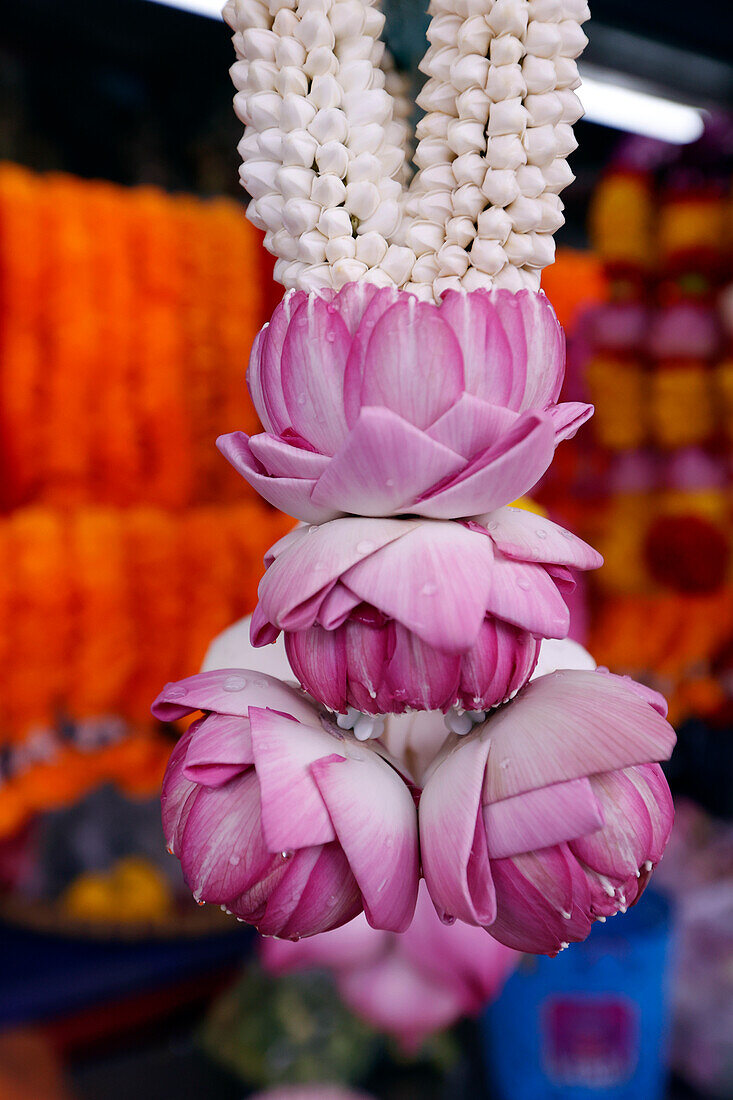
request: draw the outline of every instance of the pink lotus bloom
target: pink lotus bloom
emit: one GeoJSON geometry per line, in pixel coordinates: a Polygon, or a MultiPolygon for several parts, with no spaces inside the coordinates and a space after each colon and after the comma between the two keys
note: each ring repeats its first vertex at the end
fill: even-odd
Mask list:
{"type": "Polygon", "coordinates": [[[358,1015],[378,1029],[394,1035],[408,1052],[417,1050],[428,1035],[451,1026],[464,1015],[477,1015],[497,994],[520,956],[479,929],[459,922],[448,927],[440,921],[423,882],[411,927],[401,935],[373,930],[362,917],[334,931],[297,944],[271,940],[262,941],[261,952],[266,967],[276,973],[309,968],[332,969],[343,1001],[358,1015]]]}
{"type": "Polygon", "coordinates": [[[162,794],[163,827],[170,848],[181,860],[184,876],[198,901],[218,903],[268,935],[298,938],[336,927],[364,910],[371,924],[397,932],[406,928],[412,919],[418,887],[417,819],[411,792],[395,770],[376,752],[343,733],[301,692],[263,673],[233,669],[205,672],[166,686],[152,707],[156,718],[171,722],[198,710],[205,713],[177,743],[167,767],[162,794]]]}
{"type": "Polygon", "coordinates": [[[420,831],[423,871],[437,910],[488,929],[498,940],[519,950],[553,955],[569,943],[586,939],[593,921],[624,910],[638,899],[667,843],[674,815],[669,788],[656,761],[670,757],[676,737],[663,716],[667,709],[661,697],[631,681],[599,671],[565,671],[535,679],[515,699],[457,745],[429,773],[420,801],[420,831]]]}
{"type": "Polygon", "coordinates": [[[595,568],[603,559],[581,540],[547,520],[518,508],[503,508],[466,524],[425,520],[342,518],[317,527],[295,529],[270,550],[252,623],[252,641],[257,647],[274,641],[282,630],[291,667],[303,686],[329,708],[343,713],[349,707],[372,714],[404,711],[409,708],[444,711],[455,705],[472,710],[485,709],[505,700],[528,680],[534,667],[541,638],[566,636],[570,617],[562,595],[574,586],[569,569],[595,568]]]}
{"type": "Polygon", "coordinates": [[[255,341],[248,371],[249,391],[266,432],[250,438],[238,431],[218,439],[220,450],[253,487],[274,506],[306,522],[320,523],[346,513],[373,516],[415,514],[435,518],[466,517],[498,508],[526,493],[549,467],[557,441],[571,436],[592,413],[592,406],[578,403],[556,404],[564,376],[565,350],[563,333],[544,293],[503,291],[445,292],[441,306],[420,302],[410,293],[353,282],[334,294],[288,293],[255,341]]]}

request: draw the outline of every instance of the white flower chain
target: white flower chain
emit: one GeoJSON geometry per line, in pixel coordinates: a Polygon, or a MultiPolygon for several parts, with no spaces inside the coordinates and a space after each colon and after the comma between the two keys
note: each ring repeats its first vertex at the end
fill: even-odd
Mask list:
{"type": "Polygon", "coordinates": [[[576,146],[571,127],[583,113],[574,89],[580,84],[575,61],[587,40],[579,25],[589,17],[586,0],[431,0],[430,45],[420,67],[429,77],[417,101],[425,113],[417,128],[416,174],[407,189],[410,108],[403,93],[394,95],[396,73],[388,71],[391,89],[385,88],[381,12],[366,0],[229,0],[223,13],[235,32],[235,109],[245,125],[240,176],[251,197],[249,217],[266,232],[266,246],[278,256],[274,274],[288,288],[338,287],[357,278],[405,288],[430,301],[448,287],[471,289],[494,286],[539,289],[541,270],[554,260],[554,232],[564,223],[559,193],[573,178],[566,159],[576,146]]]}

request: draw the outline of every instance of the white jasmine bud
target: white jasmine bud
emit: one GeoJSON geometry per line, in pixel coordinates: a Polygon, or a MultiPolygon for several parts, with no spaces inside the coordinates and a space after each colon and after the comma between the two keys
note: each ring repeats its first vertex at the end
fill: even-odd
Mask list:
{"type": "Polygon", "coordinates": [[[317,229],[315,229],[305,232],[299,237],[298,248],[298,258],[303,261],[309,264],[319,264],[326,262],[326,239],[317,229]]]}
{"type": "Polygon", "coordinates": [[[528,25],[525,37],[526,52],[537,57],[551,58],[560,52],[562,38],[559,24],[531,22],[528,25]]]}
{"type": "Polygon", "coordinates": [[[330,141],[317,147],[315,159],[319,172],[339,177],[344,178],[348,169],[349,161],[348,151],[342,143],[335,141],[330,141]]]}
{"type": "Polygon", "coordinates": [[[268,222],[262,217],[258,208],[256,200],[251,199],[246,208],[246,215],[249,221],[259,230],[264,231],[268,229],[268,222]]]}
{"type": "Polygon", "coordinates": [[[453,213],[453,204],[452,191],[446,190],[434,190],[419,196],[416,203],[416,214],[419,219],[442,225],[453,213]]]}
{"type": "Polygon", "coordinates": [[[340,288],[350,282],[356,282],[365,275],[368,269],[366,264],[356,259],[350,259],[344,258],[336,262],[332,267],[333,279],[333,283],[336,288],[340,288]]]}
{"type": "Polygon", "coordinates": [[[497,0],[486,16],[486,21],[494,35],[512,35],[518,38],[522,38],[527,28],[528,14],[527,4],[517,2],[517,0],[497,0]]]}
{"type": "Polygon", "coordinates": [[[345,112],[337,108],[328,108],[317,111],[307,128],[314,138],[321,144],[325,144],[330,141],[337,141],[345,145],[349,131],[349,126],[345,112]]]}
{"type": "Polygon", "coordinates": [[[332,51],[336,41],[331,24],[325,15],[316,11],[311,11],[303,14],[299,21],[295,36],[302,44],[308,52],[318,47],[325,47],[332,51]]]}
{"type": "Polygon", "coordinates": [[[403,289],[414,295],[419,300],[433,302],[434,296],[432,282],[420,282],[412,281],[404,285],[403,289]]]}
{"type": "Polygon", "coordinates": [[[414,157],[415,162],[419,168],[426,168],[432,165],[437,164],[450,163],[451,159],[451,151],[445,140],[438,138],[428,138],[420,141],[414,157]]]}
{"type": "Polygon", "coordinates": [[[375,122],[355,126],[349,119],[349,132],[348,137],[349,149],[353,158],[362,153],[377,153],[382,146],[384,139],[384,128],[375,122]]]}
{"type": "Polygon", "coordinates": [[[471,87],[462,92],[456,99],[456,107],[461,118],[472,119],[485,125],[488,118],[490,100],[485,91],[477,87],[471,87]]]}
{"type": "Polygon", "coordinates": [[[424,190],[450,190],[455,183],[450,164],[437,164],[428,167],[420,172],[420,184],[424,190]]]}
{"type": "Polygon", "coordinates": [[[403,285],[410,277],[416,258],[415,254],[411,248],[397,245],[390,243],[380,265],[382,269],[393,281],[398,286],[403,285]]]}
{"type": "Polygon", "coordinates": [[[545,187],[548,192],[558,193],[571,183],[575,178],[567,161],[563,158],[556,158],[547,164],[543,165],[541,169],[545,180],[545,187]]]}
{"type": "Polygon", "coordinates": [[[532,199],[524,196],[520,196],[505,209],[515,232],[522,233],[532,232],[540,228],[542,219],[542,208],[538,199],[532,199]]]}
{"type": "Polygon", "coordinates": [[[560,121],[563,109],[562,103],[557,94],[549,92],[537,95],[528,95],[524,101],[528,114],[528,125],[532,126],[553,125],[560,121]]]}
{"type": "Polygon", "coordinates": [[[528,94],[543,94],[554,90],[556,83],[556,73],[555,62],[550,58],[541,58],[533,55],[529,55],[523,59],[522,68],[522,74],[526,84],[528,94]]]}
{"type": "Polygon", "coordinates": [[[467,152],[457,157],[452,164],[452,168],[455,180],[459,186],[468,183],[472,183],[478,186],[482,184],[485,174],[485,158],[477,152],[467,152]]]}
{"type": "Polygon", "coordinates": [[[369,268],[378,266],[387,252],[387,242],[381,234],[374,232],[369,232],[356,237],[356,259],[363,263],[369,268]]]}
{"type": "Polygon", "coordinates": [[[417,258],[426,253],[431,254],[437,252],[444,242],[445,232],[442,225],[426,221],[416,220],[407,227],[406,234],[407,244],[417,258]]]}
{"type": "Polygon", "coordinates": [[[222,13],[224,20],[234,29],[243,31],[251,27],[269,27],[268,8],[256,0],[251,0],[235,3],[228,3],[222,13]]]}
{"type": "Polygon", "coordinates": [[[380,204],[380,192],[376,185],[366,179],[348,184],[345,189],[345,205],[349,212],[361,221],[369,218],[374,214],[380,204]]]}
{"type": "Polygon", "coordinates": [[[453,195],[453,211],[456,216],[464,215],[475,219],[485,206],[486,200],[480,188],[470,183],[457,188],[453,195]]]}
{"type": "Polygon", "coordinates": [[[278,38],[275,51],[276,55],[275,60],[280,69],[290,66],[302,68],[305,62],[306,52],[303,46],[293,37],[283,37],[278,38]]]}
{"type": "Polygon", "coordinates": [[[366,35],[345,38],[337,41],[335,50],[336,56],[339,62],[344,63],[350,60],[363,59],[371,59],[375,43],[373,37],[366,35]]]}
{"type": "Polygon", "coordinates": [[[331,48],[326,46],[317,46],[308,52],[303,67],[305,72],[309,77],[314,78],[317,76],[335,72],[338,67],[338,62],[335,57],[331,48]]]}
{"type": "Polygon", "coordinates": [[[542,214],[541,220],[539,228],[542,232],[553,234],[564,225],[564,217],[563,213],[564,205],[559,197],[552,193],[544,193],[537,201],[541,204],[542,214]]]}
{"type": "Polygon", "coordinates": [[[245,57],[251,62],[257,59],[272,62],[276,61],[275,49],[277,41],[277,35],[271,30],[260,27],[252,27],[244,30],[240,35],[245,57]]]}
{"type": "Polygon", "coordinates": [[[560,40],[559,52],[563,57],[576,59],[583,51],[588,41],[587,37],[578,23],[574,20],[565,20],[559,24],[560,40]]]}
{"type": "Polygon", "coordinates": [[[523,133],[527,123],[527,112],[520,98],[499,101],[491,104],[487,130],[489,137],[523,133]]]}
{"type": "MultiPolygon", "coordinates": [[[[273,31],[282,39],[297,39],[297,33],[299,26],[299,20],[295,13],[285,8],[281,8],[276,14],[272,27],[273,31]]],[[[305,56],[305,50],[303,47],[303,56],[305,56]]]]}
{"type": "Polygon", "coordinates": [[[358,0],[340,0],[332,6],[329,15],[329,20],[337,40],[341,40],[349,36],[361,37],[365,21],[365,6],[358,0]]]}
{"type": "Polygon", "coordinates": [[[452,290],[459,291],[463,289],[462,285],[462,281],[460,277],[451,275],[440,275],[433,282],[433,288],[436,299],[447,291],[452,290]]]}
{"type": "Polygon", "coordinates": [[[315,117],[316,111],[312,104],[302,97],[295,95],[289,95],[283,98],[280,119],[280,125],[283,131],[288,132],[307,128],[315,117]]]}
{"type": "Polygon", "coordinates": [[[479,122],[468,119],[457,119],[452,121],[448,128],[448,143],[451,149],[458,155],[472,151],[476,152],[485,150],[486,142],[484,125],[479,122]]]}
{"type": "Polygon", "coordinates": [[[395,286],[393,280],[379,267],[369,268],[362,280],[378,286],[395,286]]]}
{"type": "Polygon", "coordinates": [[[311,192],[311,199],[322,208],[341,206],[346,196],[346,188],[343,182],[337,175],[318,175],[314,180],[311,192]]]}
{"type": "Polygon", "coordinates": [[[256,203],[257,211],[259,215],[268,227],[275,227],[279,228],[282,224],[284,201],[283,196],[275,192],[271,192],[262,196],[256,203]]]}
{"type": "Polygon", "coordinates": [[[578,147],[578,143],[571,126],[565,123],[558,123],[555,127],[555,133],[556,147],[555,145],[556,156],[566,158],[578,147]]]}
{"type": "Polygon", "coordinates": [[[342,97],[342,88],[334,73],[326,73],[314,77],[308,95],[309,100],[318,111],[340,106],[342,97]]]}
{"type": "Polygon", "coordinates": [[[554,127],[547,125],[539,127],[534,127],[527,130],[524,135],[523,141],[528,163],[541,166],[550,163],[556,155],[557,145],[554,127]]]}
{"type": "Polygon", "coordinates": [[[458,27],[453,40],[462,54],[478,54],[485,58],[487,56],[492,35],[492,30],[483,14],[478,14],[458,23],[458,27]]]}
{"type": "Polygon", "coordinates": [[[492,206],[503,207],[514,200],[520,192],[517,178],[519,170],[489,168],[486,172],[481,188],[484,194],[492,206]]]}
{"type": "Polygon", "coordinates": [[[311,168],[314,162],[318,144],[308,131],[301,129],[292,131],[284,135],[280,132],[283,165],[299,165],[311,168]]]}
{"type": "Polygon", "coordinates": [[[380,37],[384,31],[385,21],[385,14],[376,6],[373,4],[366,6],[365,15],[365,22],[364,33],[376,39],[380,37]]]}
{"type": "Polygon", "coordinates": [[[497,169],[506,169],[514,171],[527,161],[527,155],[521,137],[517,134],[494,136],[488,141],[486,161],[489,167],[497,169]]]}
{"type": "Polygon", "coordinates": [[[503,246],[513,229],[513,221],[507,210],[496,207],[492,207],[483,211],[478,217],[477,222],[478,236],[483,239],[497,240],[503,246]]]}
{"type": "Polygon", "coordinates": [[[471,88],[482,89],[486,84],[489,73],[489,61],[485,56],[475,53],[470,53],[459,57],[451,64],[448,79],[457,94],[471,88]]]}
{"type": "Polygon", "coordinates": [[[510,290],[516,293],[520,290],[525,289],[525,279],[522,273],[512,263],[507,263],[502,269],[495,274],[493,285],[497,288],[510,290]]]}
{"type": "Polygon", "coordinates": [[[521,98],[526,94],[527,88],[522,66],[516,63],[498,66],[492,65],[489,72],[486,85],[486,93],[491,100],[496,102],[507,99],[521,98]]]}
{"type": "Polygon", "coordinates": [[[477,237],[472,244],[470,252],[470,264],[485,274],[493,275],[500,271],[506,262],[506,255],[502,246],[499,241],[477,237]]]}
{"type": "Polygon", "coordinates": [[[559,90],[556,94],[561,104],[562,111],[560,121],[573,126],[579,119],[583,117],[584,111],[583,105],[577,95],[571,89],[568,88],[559,90]]]}
{"type": "Polygon", "coordinates": [[[449,82],[451,66],[460,56],[456,46],[453,42],[450,46],[439,48],[431,45],[418,65],[418,69],[425,74],[440,81],[449,82]]]}
{"type": "Polygon", "coordinates": [[[576,62],[573,58],[559,56],[554,58],[555,80],[557,88],[561,90],[566,88],[573,89],[577,89],[581,83],[576,62]]]}
{"type": "Polygon", "coordinates": [[[251,92],[276,90],[278,71],[274,63],[261,60],[257,60],[249,64],[247,78],[247,90],[251,92]]]}
{"type": "Polygon", "coordinates": [[[229,71],[234,87],[239,91],[245,90],[247,86],[250,64],[247,60],[238,60],[231,66],[229,71]]]}
{"type": "Polygon", "coordinates": [[[383,124],[391,117],[392,105],[391,96],[383,89],[374,89],[366,91],[350,92],[344,94],[344,109],[351,123],[356,126],[371,123],[383,124]]]}
{"type": "Polygon", "coordinates": [[[297,259],[298,247],[298,242],[288,231],[283,228],[275,232],[272,237],[273,251],[280,257],[289,263],[297,259]]]}
{"type": "Polygon", "coordinates": [[[416,98],[417,105],[426,112],[431,113],[436,112],[456,116],[456,92],[449,83],[432,79],[427,81],[416,98]]]}
{"type": "Polygon", "coordinates": [[[275,89],[283,99],[287,95],[305,96],[308,92],[308,80],[305,73],[300,69],[292,66],[288,66],[278,72],[275,89]]]}
{"type": "Polygon", "coordinates": [[[429,42],[439,48],[444,46],[457,44],[463,23],[460,17],[454,14],[442,11],[438,14],[434,15],[429,24],[427,31],[427,37],[429,42]]]}
{"type": "Polygon", "coordinates": [[[469,267],[461,281],[462,290],[469,292],[480,289],[487,289],[491,287],[493,281],[491,276],[486,274],[475,267],[469,267]]]}
{"type": "Polygon", "coordinates": [[[412,280],[417,283],[432,283],[440,273],[436,256],[434,254],[427,253],[417,258],[412,273],[412,280]]]}
{"type": "Polygon", "coordinates": [[[379,157],[382,167],[382,176],[386,178],[391,177],[399,177],[405,168],[406,160],[404,149],[406,141],[401,141],[393,145],[385,144],[379,152],[379,157]]]}
{"type": "Polygon", "coordinates": [[[440,249],[437,255],[440,274],[443,276],[454,276],[459,277],[464,274],[468,266],[468,256],[465,250],[457,245],[446,242],[440,249]]]}
{"type": "Polygon", "coordinates": [[[349,213],[344,207],[337,207],[324,209],[319,219],[318,228],[324,236],[330,239],[343,236],[352,236],[352,225],[349,213]]]}
{"type": "Polygon", "coordinates": [[[313,266],[301,265],[301,271],[294,276],[298,283],[294,282],[290,285],[297,285],[299,289],[310,291],[316,291],[324,289],[333,285],[333,275],[331,267],[325,263],[313,266]]]}
{"type": "Polygon", "coordinates": [[[277,172],[277,186],[286,200],[297,198],[309,198],[316,173],[306,167],[292,165],[279,168],[277,172]]]}
{"type": "Polygon", "coordinates": [[[476,234],[476,227],[473,220],[466,216],[456,216],[450,218],[446,224],[446,240],[452,244],[455,244],[465,250],[474,238],[476,234]]]}
{"type": "Polygon", "coordinates": [[[513,65],[519,63],[525,52],[525,45],[518,37],[506,34],[499,37],[493,38],[490,43],[489,56],[491,64],[497,66],[513,65]]]}
{"type": "Polygon", "coordinates": [[[240,166],[239,173],[242,184],[253,199],[258,199],[267,193],[275,189],[279,168],[276,162],[268,160],[250,160],[240,166]]]}
{"type": "Polygon", "coordinates": [[[540,22],[560,22],[565,17],[563,6],[563,0],[529,0],[528,8],[530,20],[540,22]]]}
{"type": "Polygon", "coordinates": [[[536,198],[544,192],[545,188],[545,178],[542,169],[534,165],[523,165],[516,171],[516,180],[520,193],[528,198],[536,198]]]}
{"type": "Polygon", "coordinates": [[[332,238],[326,241],[325,250],[326,261],[330,264],[335,264],[339,259],[354,258],[356,254],[356,239],[352,236],[341,236],[332,238]]]}
{"type": "Polygon", "coordinates": [[[562,5],[564,13],[564,18],[573,20],[580,24],[585,23],[590,17],[590,10],[586,0],[563,0],[562,5]]]}
{"type": "Polygon", "coordinates": [[[382,175],[382,162],[380,158],[374,154],[370,153],[360,153],[350,161],[347,173],[347,181],[350,183],[362,180],[368,180],[372,182],[376,182],[380,180],[382,175]]]}
{"type": "Polygon", "coordinates": [[[252,155],[252,159],[261,159],[274,160],[280,162],[282,157],[283,137],[283,133],[279,127],[273,127],[263,131],[257,135],[257,153],[252,155]]]}
{"type": "Polygon", "coordinates": [[[373,87],[378,90],[378,85],[375,79],[379,76],[383,84],[383,74],[376,72],[370,60],[361,59],[341,64],[338,73],[338,82],[346,93],[365,92],[373,87]]]}
{"type": "MultiPolygon", "coordinates": [[[[247,95],[247,111],[249,123],[258,131],[262,131],[272,127],[278,127],[280,123],[283,100],[276,92],[259,92],[253,95],[247,95]]],[[[236,100],[245,93],[237,93],[236,100]]]]}

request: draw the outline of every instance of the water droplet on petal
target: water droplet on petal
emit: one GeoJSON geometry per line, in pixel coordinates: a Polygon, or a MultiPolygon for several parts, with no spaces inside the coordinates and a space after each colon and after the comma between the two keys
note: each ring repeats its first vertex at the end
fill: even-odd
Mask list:
{"type": "Polygon", "coordinates": [[[517,582],[517,587],[524,591],[528,591],[531,586],[529,580],[523,577],[520,577],[517,582]]]}
{"type": "Polygon", "coordinates": [[[373,553],[375,549],[375,544],[370,540],[362,540],[356,545],[357,554],[366,555],[373,553]]]}
{"type": "Polygon", "coordinates": [[[547,531],[543,529],[538,529],[534,532],[539,539],[543,540],[547,538],[547,531]]]}
{"type": "Polygon", "coordinates": [[[511,758],[504,758],[500,763],[500,768],[503,770],[507,770],[511,765],[511,758]]]}
{"type": "Polygon", "coordinates": [[[294,850],[283,850],[280,854],[282,860],[286,861],[292,859],[294,855],[294,850]]]}
{"type": "Polygon", "coordinates": [[[230,675],[225,678],[222,685],[225,691],[230,692],[237,692],[242,690],[248,685],[247,677],[240,673],[236,673],[230,675]]]}
{"type": "Polygon", "coordinates": [[[438,590],[438,586],[432,582],[427,582],[420,591],[421,595],[428,597],[435,595],[438,590]]]}
{"type": "Polygon", "coordinates": [[[240,861],[240,856],[233,854],[229,857],[229,864],[236,867],[240,861]]]}
{"type": "Polygon", "coordinates": [[[301,406],[305,406],[307,399],[306,393],[298,394],[297,403],[301,406]]]}
{"type": "Polygon", "coordinates": [[[179,684],[174,684],[165,689],[165,695],[167,699],[178,699],[183,698],[186,694],[186,688],[179,684]]]}
{"type": "Polygon", "coordinates": [[[447,926],[452,926],[456,921],[456,916],[446,913],[441,913],[439,915],[442,923],[447,926]]]}

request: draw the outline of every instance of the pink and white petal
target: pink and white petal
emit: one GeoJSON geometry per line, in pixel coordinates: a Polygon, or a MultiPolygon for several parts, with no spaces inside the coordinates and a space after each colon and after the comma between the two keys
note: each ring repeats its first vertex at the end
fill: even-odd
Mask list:
{"type": "Polygon", "coordinates": [[[460,524],[428,522],[420,524],[349,570],[343,577],[344,583],[364,600],[417,634],[425,642],[445,652],[466,652],[474,643],[482,624],[492,584],[493,551],[490,539],[460,524]]]}
{"type": "Polygon", "coordinates": [[[263,940],[258,946],[266,971],[278,975],[311,968],[337,970],[354,968],[356,959],[359,965],[368,965],[389,948],[391,941],[391,934],[371,928],[363,914],[337,929],[323,933],[316,938],[306,939],[296,943],[275,939],[263,940]]]}
{"type": "Polygon", "coordinates": [[[548,409],[549,414],[552,418],[555,430],[556,443],[573,438],[580,427],[591,418],[594,412],[594,406],[583,402],[564,402],[554,405],[550,405],[548,409]]]}
{"type": "MultiPolygon", "coordinates": [[[[332,300],[332,306],[338,313],[352,337],[356,334],[368,309],[379,290],[377,285],[362,281],[347,284],[338,291],[332,300]]],[[[385,288],[392,301],[396,300],[396,291],[385,288]]]]}
{"type": "MultiPolygon", "coordinates": [[[[584,778],[551,785],[485,805],[483,815],[490,859],[499,859],[573,840],[599,829],[605,824],[603,815],[590,780],[584,778]]],[[[494,761],[490,750],[488,767],[501,766],[494,761]]]]}
{"type": "MultiPolygon", "coordinates": [[[[484,291],[468,293],[449,291],[442,296],[441,316],[450,326],[457,338],[463,354],[466,392],[484,401],[513,408],[519,407],[510,401],[517,387],[516,370],[509,342],[500,319],[488,293],[484,291]]],[[[519,380],[523,391],[524,375],[519,380]]]]}
{"type": "Polygon", "coordinates": [[[253,764],[252,745],[248,718],[215,713],[210,713],[198,724],[187,750],[184,767],[184,774],[190,781],[211,787],[221,786],[253,764]]]}
{"type": "Polygon", "coordinates": [[[509,431],[520,414],[504,407],[492,404],[466,391],[453,405],[426,430],[427,435],[468,459],[492,445],[509,431]]]}
{"type": "Polygon", "coordinates": [[[519,951],[553,955],[559,951],[562,943],[582,941],[590,932],[590,890],[585,876],[581,873],[575,860],[563,845],[492,862],[497,898],[497,917],[488,930],[500,942],[519,951]]]}
{"type": "Polygon", "coordinates": [[[257,604],[252,614],[250,621],[250,639],[252,646],[256,649],[275,643],[280,636],[280,628],[274,627],[267,619],[259,604],[257,604]]]}
{"type": "Polygon", "coordinates": [[[620,681],[599,671],[559,671],[536,679],[523,688],[513,701],[490,719],[492,758],[498,761],[509,760],[509,766],[487,768],[484,802],[492,802],[551,784],[668,758],[676,741],[674,731],[656,711],[620,681]]]}
{"type": "Polygon", "coordinates": [[[348,329],[332,305],[318,297],[310,296],[293,313],[283,344],[281,369],[283,393],[292,428],[324,455],[331,455],[338,449],[347,432],[343,402],[344,371],[351,343],[348,329]]]}
{"type": "Polygon", "coordinates": [[[657,711],[664,719],[668,716],[668,705],[666,699],[658,692],[646,685],[634,680],[629,675],[619,675],[611,673],[606,668],[600,668],[598,672],[620,682],[624,687],[633,692],[646,703],[657,711]]]}
{"type": "Polygon", "coordinates": [[[381,316],[400,299],[400,292],[394,287],[382,287],[373,294],[353,336],[344,378],[344,407],[348,426],[352,428],[358,417],[361,406],[361,389],[368,344],[372,333],[381,316]]]}
{"type": "Polygon", "coordinates": [[[499,289],[488,292],[490,299],[496,311],[509,341],[517,384],[513,390],[510,406],[517,409],[544,408],[557,400],[563,382],[565,363],[565,337],[545,293],[526,290],[515,292],[499,289]]]}
{"type": "Polygon", "coordinates": [[[344,652],[348,677],[347,695],[349,704],[366,713],[378,713],[382,712],[383,695],[385,691],[384,679],[389,657],[390,630],[380,626],[352,620],[344,625],[344,652]]]}
{"type": "Polygon", "coordinates": [[[396,512],[414,511],[413,504],[418,497],[436,483],[454,474],[466,464],[462,456],[439,443],[387,408],[365,407],[361,412],[352,430],[312,490],[311,499],[316,506],[370,516],[381,516],[396,512]]]}
{"type": "Polygon", "coordinates": [[[357,563],[393,541],[400,539],[413,529],[419,521],[346,517],[297,534],[288,545],[282,548],[260,582],[259,597],[263,613],[269,622],[279,627],[295,609],[311,600],[319,593],[326,595],[336,580],[340,578],[357,563]]]}
{"type": "Polygon", "coordinates": [[[336,711],[345,712],[347,708],[347,666],[345,654],[345,642],[343,629],[328,631],[317,624],[306,631],[285,634],[286,652],[295,676],[322,704],[336,711]]]}
{"type": "Polygon", "coordinates": [[[317,479],[329,465],[329,457],[312,450],[301,447],[269,434],[263,433],[249,437],[249,449],[254,458],[263,466],[270,477],[275,477],[317,479]]]}
{"type": "Polygon", "coordinates": [[[596,670],[596,662],[584,647],[570,637],[563,639],[544,639],[541,643],[537,664],[532,674],[533,680],[559,670],[596,670]]]}
{"type": "Polygon", "coordinates": [[[416,902],[419,876],[417,813],[409,789],[395,771],[369,748],[353,746],[346,760],[335,754],[312,764],[311,769],[328,809],[338,839],[361,891],[366,918],[373,927],[396,932],[405,931],[411,922],[416,902]]]}
{"type": "Polygon", "coordinates": [[[195,675],[166,685],[151,707],[153,715],[162,721],[170,722],[184,717],[196,710],[209,711],[247,718],[250,706],[267,707],[289,715],[301,722],[321,726],[315,704],[295,688],[267,674],[246,669],[217,669],[195,675]]]}
{"type": "Polygon", "coordinates": [[[496,552],[490,576],[490,591],[485,604],[486,611],[509,623],[542,637],[562,638],[567,635],[570,623],[569,611],[552,579],[541,565],[531,562],[514,561],[496,552]]]}
{"type": "Polygon", "coordinates": [[[266,570],[278,556],[285,550],[297,544],[305,537],[312,532],[311,529],[303,525],[296,525],[293,529],[274,543],[265,554],[263,559],[266,570]]]}
{"type": "Polygon", "coordinates": [[[251,707],[250,716],[253,756],[260,789],[262,828],[267,848],[273,853],[328,843],[336,838],[327,809],[310,772],[310,766],[314,761],[339,751],[339,741],[325,730],[303,725],[272,711],[251,707]]]}
{"type": "Polygon", "coordinates": [[[336,629],[344,623],[352,611],[361,601],[359,597],[355,595],[341,583],[337,582],[322,602],[319,611],[319,624],[329,631],[336,629]]]}
{"type": "Polygon", "coordinates": [[[288,427],[289,419],[282,395],[280,383],[280,365],[279,352],[274,352],[271,329],[273,325],[267,325],[258,332],[253,345],[246,374],[246,383],[259,418],[266,430],[276,434],[288,427]]]}
{"type": "Polygon", "coordinates": [[[161,811],[163,830],[168,846],[176,855],[180,855],[180,838],[185,822],[190,801],[198,792],[199,787],[185,777],[183,770],[186,755],[191,738],[201,720],[193,723],[176,744],[168,761],[162,784],[161,801],[161,811]]]}
{"type": "Polygon", "coordinates": [[[670,789],[661,767],[656,762],[639,766],[626,769],[625,774],[636,787],[646,804],[652,824],[652,840],[646,858],[654,864],[659,863],[668,842],[674,821],[674,806],[670,789]]]}
{"type": "Polygon", "coordinates": [[[446,710],[454,704],[457,696],[461,674],[461,654],[442,652],[427,644],[399,623],[394,623],[394,649],[386,669],[386,681],[395,700],[401,701],[411,708],[427,711],[446,710]]]}
{"type": "Polygon", "coordinates": [[[444,487],[434,487],[418,503],[416,511],[431,518],[446,519],[471,516],[498,508],[507,502],[522,496],[533,487],[549,467],[554,454],[554,437],[550,420],[545,414],[528,413],[520,417],[507,435],[485,454],[475,457],[468,468],[452,478],[444,487]]]}
{"type": "Polygon", "coordinates": [[[590,868],[613,879],[621,881],[634,876],[642,866],[652,845],[653,828],[648,808],[638,789],[623,770],[594,776],[591,782],[604,818],[604,827],[590,835],[581,836],[573,840],[569,846],[574,855],[590,868]]]}
{"type": "Polygon", "coordinates": [[[427,1037],[450,1026],[465,1013],[465,997],[455,984],[440,981],[394,950],[368,966],[361,965],[338,973],[337,982],[341,998],[352,1011],[374,1027],[396,1037],[405,1051],[414,1055],[427,1037]]]}
{"type": "Polygon", "coordinates": [[[384,406],[419,428],[426,429],[462,395],[464,388],[463,362],[460,347],[449,325],[443,320],[437,306],[417,300],[412,294],[402,297],[380,318],[370,338],[365,358],[360,398],[362,406],[384,406]]]}
{"type": "MultiPolygon", "coordinates": [[[[319,935],[351,922],[362,910],[362,900],[360,891],[344,852],[336,842],[322,846],[295,905],[285,922],[280,925],[278,936],[295,938],[319,935]]],[[[285,892],[289,885],[284,879],[268,904],[266,919],[270,917],[280,894],[285,892]]]]}
{"type": "Polygon", "coordinates": [[[563,565],[582,570],[599,568],[603,563],[602,556],[577,536],[548,519],[518,507],[503,507],[481,517],[478,522],[486,526],[492,540],[504,556],[517,560],[563,565]]]}
{"type": "Polygon", "coordinates": [[[334,518],[334,510],[319,508],[311,503],[310,496],[316,481],[305,478],[285,478],[271,477],[257,470],[257,461],[252,454],[247,436],[240,432],[236,432],[217,438],[217,446],[221,453],[261,496],[276,508],[303,521],[311,523],[320,523],[334,518]]]}
{"type": "Polygon", "coordinates": [[[219,904],[227,903],[240,894],[267,872],[273,858],[264,845],[260,821],[259,785],[254,771],[250,770],[221,788],[200,788],[188,814],[180,845],[180,859],[185,880],[198,899],[219,904]]]}
{"type": "Polygon", "coordinates": [[[430,772],[422,793],[419,806],[419,821],[423,872],[433,902],[438,912],[475,925],[491,924],[496,914],[495,900],[481,810],[481,797],[490,739],[484,735],[472,735],[463,741],[430,772]]]}

